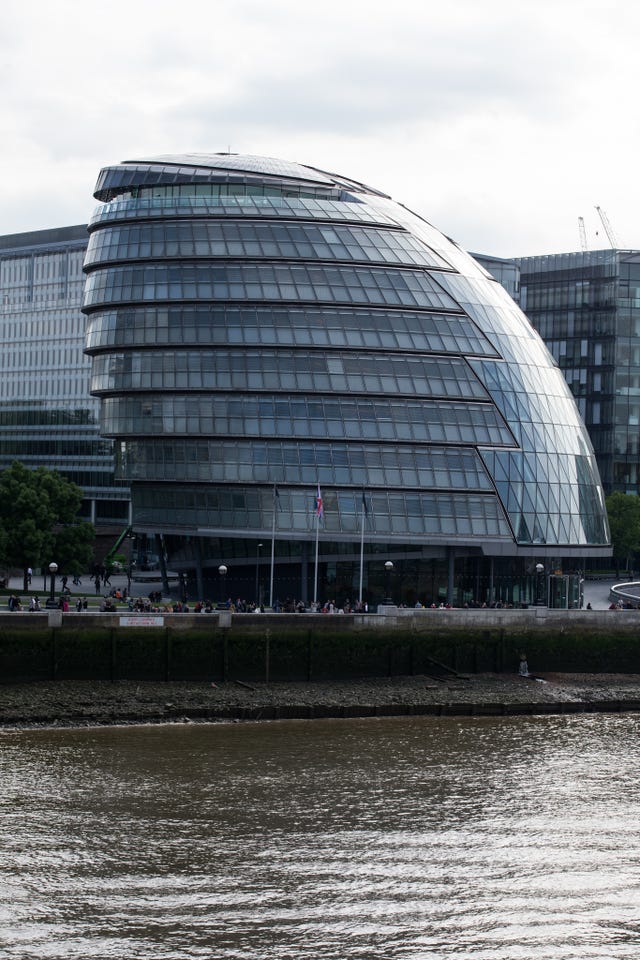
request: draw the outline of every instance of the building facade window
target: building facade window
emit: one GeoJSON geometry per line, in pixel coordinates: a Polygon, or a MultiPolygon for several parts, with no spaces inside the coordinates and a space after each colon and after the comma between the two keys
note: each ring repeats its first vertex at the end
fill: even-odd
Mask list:
{"type": "Polygon", "coordinates": [[[85,354],[85,319],[81,311],[84,284],[83,265],[88,239],[86,225],[0,237],[0,470],[17,460],[32,468],[42,466],[59,471],[82,488],[84,495],[83,514],[95,520],[97,502],[108,501],[122,523],[127,523],[129,508],[128,484],[116,479],[113,442],[99,435],[99,403],[90,393],[91,362],[85,354]]]}
{"type": "MultiPolygon", "coordinates": [[[[323,550],[333,556],[355,557],[366,502],[366,542],[371,564],[380,549],[418,556],[423,564],[451,549],[457,557],[530,559],[534,551],[583,557],[608,553],[608,529],[593,448],[562,374],[518,307],[477,263],[427,223],[379,192],[351,180],[285,161],[225,155],[134,161],[101,170],[94,195],[101,204],[90,222],[83,307],[87,320],[87,352],[92,357],[91,391],[100,402],[100,430],[117,444],[119,476],[131,482],[134,526],[142,532],[162,536],[171,564],[195,572],[199,583],[225,559],[220,550],[242,557],[244,541],[265,540],[276,527],[281,555],[305,554],[314,526],[315,490],[323,487],[323,550]]],[[[607,305],[613,288],[600,292],[574,280],[542,291],[529,281],[522,294],[547,314],[560,357],[577,370],[576,384],[584,387],[572,340],[556,323],[557,311],[569,307],[578,313],[585,299],[607,305]]],[[[503,265],[517,292],[517,270],[503,265]]],[[[580,331],[578,360],[589,335],[580,331]]]]}
{"type": "Polygon", "coordinates": [[[605,492],[640,492],[630,478],[637,476],[637,449],[638,409],[633,400],[638,388],[640,369],[640,252],[631,250],[604,250],[517,259],[513,261],[520,269],[521,287],[527,291],[525,310],[532,324],[543,336],[577,400],[595,449],[600,474],[605,492]],[[567,347],[563,350],[557,347],[564,342],[567,347]],[[622,464],[619,459],[622,453],[626,459],[622,464]]]}

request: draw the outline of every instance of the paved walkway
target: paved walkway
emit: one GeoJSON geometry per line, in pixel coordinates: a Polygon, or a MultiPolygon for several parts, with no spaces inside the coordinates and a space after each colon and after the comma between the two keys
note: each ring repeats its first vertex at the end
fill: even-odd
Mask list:
{"type": "MultiPolygon", "coordinates": [[[[127,587],[127,577],[125,573],[114,574],[110,578],[110,586],[101,585],[98,594],[91,574],[82,575],[80,585],[75,585],[69,576],[66,587],[70,590],[72,596],[85,596],[89,599],[98,597],[102,598],[110,593],[111,589],[118,589],[122,590],[127,587]]],[[[162,589],[161,580],[137,582],[132,579],[130,592],[132,596],[148,596],[150,591],[162,589]]],[[[50,578],[46,576],[46,588],[42,575],[34,573],[28,594],[36,594],[41,598],[49,596],[50,590],[50,578]]],[[[23,577],[10,577],[7,589],[19,595],[23,595],[23,577]]],[[[61,578],[56,576],[55,587],[56,597],[60,594],[62,587],[61,578]]]]}
{"type": "Polygon", "coordinates": [[[583,587],[584,591],[584,605],[591,603],[592,609],[597,610],[608,609],[610,605],[609,593],[612,585],[621,581],[613,579],[605,580],[585,580],[583,587]]]}
{"type": "MultiPolygon", "coordinates": [[[[81,578],[81,585],[74,585],[69,577],[67,585],[73,596],[85,596],[89,598],[104,597],[113,588],[123,589],[127,587],[127,576],[123,573],[111,575],[111,587],[101,586],[99,594],[96,594],[95,587],[92,577],[88,574],[81,578]]],[[[608,609],[610,604],[609,592],[612,585],[621,581],[613,579],[604,580],[586,580],[584,584],[584,604],[590,603],[594,610],[608,609]]],[[[162,589],[161,581],[140,581],[132,580],[130,592],[132,596],[140,596],[147,597],[150,591],[162,589]]],[[[32,583],[29,593],[38,593],[41,599],[49,595],[49,580],[47,576],[47,589],[43,585],[43,578],[39,573],[32,577],[32,583]]],[[[12,577],[9,582],[8,589],[18,594],[23,594],[23,582],[22,577],[12,577]]],[[[56,594],[59,595],[61,588],[60,578],[56,576],[56,594]]]]}

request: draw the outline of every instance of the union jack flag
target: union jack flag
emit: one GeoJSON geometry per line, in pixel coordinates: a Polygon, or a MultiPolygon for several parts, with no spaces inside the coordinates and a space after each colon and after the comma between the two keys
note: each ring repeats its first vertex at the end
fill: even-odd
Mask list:
{"type": "Polygon", "coordinates": [[[323,517],[323,502],[319,482],[317,487],[316,504],[316,515],[320,521],[323,517]]]}

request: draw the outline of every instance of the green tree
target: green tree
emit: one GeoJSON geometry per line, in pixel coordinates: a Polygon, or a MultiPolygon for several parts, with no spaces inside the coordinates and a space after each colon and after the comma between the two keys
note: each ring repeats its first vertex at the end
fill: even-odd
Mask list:
{"type": "Polygon", "coordinates": [[[620,577],[620,569],[623,564],[628,565],[632,554],[640,549],[640,499],[637,495],[615,492],[606,497],[606,505],[608,514],[616,573],[616,577],[620,577]]]}
{"type": "Polygon", "coordinates": [[[27,569],[39,567],[55,560],[61,570],[85,570],[91,562],[94,533],[92,525],[77,519],[83,495],[81,489],[55,471],[39,468],[32,471],[17,461],[0,473],[0,560],[9,567],[18,567],[23,571],[25,592],[27,588],[27,569]]]}
{"type": "Polygon", "coordinates": [[[93,556],[93,548],[95,537],[95,531],[92,525],[86,522],[77,522],[73,524],[61,527],[55,535],[54,557],[60,568],[64,572],[81,574],[90,567],[93,556]]]}

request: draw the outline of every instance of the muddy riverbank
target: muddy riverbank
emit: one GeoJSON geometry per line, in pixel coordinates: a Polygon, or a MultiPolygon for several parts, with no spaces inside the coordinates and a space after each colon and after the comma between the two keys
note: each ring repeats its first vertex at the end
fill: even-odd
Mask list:
{"type": "Polygon", "coordinates": [[[610,710],[640,710],[640,675],[608,674],[548,674],[542,679],[520,678],[517,674],[485,674],[443,677],[420,676],[323,683],[165,682],[47,682],[0,685],[0,727],[65,726],[136,723],[261,720],[330,717],[383,716],[419,714],[454,715],[514,715],[528,713],[567,713],[610,710]]]}

